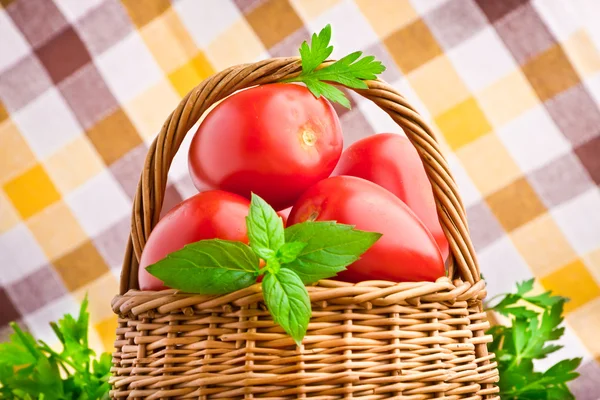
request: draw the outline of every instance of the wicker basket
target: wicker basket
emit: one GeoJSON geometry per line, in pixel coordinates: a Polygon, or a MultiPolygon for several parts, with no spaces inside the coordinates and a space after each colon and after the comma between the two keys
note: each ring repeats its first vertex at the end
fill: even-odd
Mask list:
{"type": "Polygon", "coordinates": [[[230,68],[203,81],[186,96],[167,120],[148,153],[134,202],[131,232],[121,278],[121,292],[112,302],[113,311],[119,315],[115,346],[111,398],[116,399],[354,399],[498,399],[498,373],[493,354],[488,354],[487,345],[492,339],[483,332],[490,326],[481,305],[486,293],[469,236],[464,209],[449,169],[428,126],[396,90],[381,80],[368,82],[369,89],[356,91],[375,103],[398,123],[418,150],[432,184],[442,226],[450,243],[453,261],[448,278],[441,278],[436,282],[401,283],[374,281],[353,284],[326,279],[309,287],[313,313],[303,344],[298,347],[271,318],[264,305],[259,284],[224,296],[212,297],[180,293],[174,290],[155,292],[137,290],[138,260],[149,235],[159,218],[170,164],[185,135],[211,105],[238,90],[259,84],[269,84],[300,73],[299,58],[276,58],[230,68]]]}

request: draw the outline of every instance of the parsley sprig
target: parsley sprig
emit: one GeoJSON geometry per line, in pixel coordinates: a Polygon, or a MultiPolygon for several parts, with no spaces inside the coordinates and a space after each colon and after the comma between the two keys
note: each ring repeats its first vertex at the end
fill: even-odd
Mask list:
{"type": "Polygon", "coordinates": [[[19,325],[13,322],[11,326],[14,332],[8,342],[0,343],[0,399],[16,399],[31,400],[35,399],[54,400],[65,400],[69,399],[90,400],[108,399],[111,358],[110,353],[103,353],[99,358],[95,358],[95,352],[89,348],[88,339],[89,315],[87,311],[87,296],[82,303],[77,319],[68,314],[56,323],[50,324],[62,345],[62,351],[58,352],[41,340],[36,341],[31,334],[23,331],[19,325]]]}
{"type": "Polygon", "coordinates": [[[305,285],[334,276],[356,260],[380,238],[382,234],[357,230],[353,226],[329,222],[309,221],[284,228],[282,219],[268,203],[253,193],[246,223],[250,244],[216,239],[202,240],[188,245],[147,268],[150,273],[163,281],[167,286],[191,293],[208,294],[224,294],[247,287],[257,282],[258,276],[265,275],[261,284],[265,303],[274,321],[282,327],[299,346],[306,333],[311,314],[310,299],[305,285]],[[263,268],[259,268],[261,258],[266,263],[263,268]]]}
{"type": "Polygon", "coordinates": [[[534,279],[517,284],[517,291],[506,295],[494,306],[489,308],[509,318],[512,326],[497,325],[488,330],[494,339],[488,350],[495,353],[499,364],[501,399],[535,400],[533,399],[562,400],[574,399],[566,384],[580,375],[575,371],[581,362],[581,358],[563,359],[544,372],[535,371],[533,360],[542,359],[564,346],[550,343],[560,339],[564,332],[564,327],[560,326],[563,321],[563,308],[567,299],[547,292],[537,295],[531,295],[534,279]]]}
{"type": "Polygon", "coordinates": [[[333,53],[333,48],[330,44],[331,36],[331,27],[329,23],[319,34],[313,33],[310,46],[305,40],[299,50],[301,58],[302,68],[301,74],[293,78],[286,79],[282,82],[303,82],[316,98],[323,96],[332,102],[336,102],[350,109],[350,103],[343,92],[331,84],[332,82],[356,89],[365,89],[369,86],[363,81],[376,79],[377,75],[385,71],[385,66],[373,56],[360,57],[364,54],[360,50],[347,55],[337,61],[322,68],[318,68],[333,53]]]}

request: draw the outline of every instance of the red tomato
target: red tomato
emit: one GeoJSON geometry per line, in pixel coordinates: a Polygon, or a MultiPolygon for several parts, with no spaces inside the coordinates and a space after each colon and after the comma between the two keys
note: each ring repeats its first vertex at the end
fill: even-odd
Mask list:
{"type": "Polygon", "coordinates": [[[227,98],[209,112],[192,140],[189,152],[189,168],[194,183],[198,189],[208,187],[229,191],[249,198],[251,192],[256,193],[278,210],[292,206],[295,200],[311,185],[329,176],[334,169],[343,149],[343,139],[339,119],[331,104],[323,97],[316,99],[305,87],[293,84],[269,84],[241,91],[227,98]]]}
{"type": "Polygon", "coordinates": [[[407,138],[396,134],[387,134],[382,133],[367,137],[354,143],[344,151],[333,175],[346,175],[358,177],[371,181],[390,191],[403,201],[409,207],[431,232],[445,261],[448,257],[449,251],[448,242],[439,221],[431,185],[427,177],[421,160],[415,148],[407,138]]]}
{"type": "Polygon", "coordinates": [[[423,224],[403,202],[390,192],[375,184],[360,178],[345,176],[337,176],[320,181],[303,194],[293,208],[288,221],[288,226],[308,220],[333,221],[346,224],[355,225],[357,229],[384,234],[361,258],[339,274],[336,279],[352,282],[358,282],[368,280],[411,281],[433,281],[445,274],[444,263],[433,237],[423,224]]]}
{"type": "Polygon", "coordinates": [[[284,226],[285,225],[286,225],[292,208],[290,207],[283,210],[278,211],[277,214],[282,218],[284,226]]]}
{"type": "Polygon", "coordinates": [[[222,191],[214,190],[200,193],[182,202],[169,211],[158,223],[151,234],[142,253],[138,275],[140,290],[160,290],[165,288],[163,282],[146,271],[146,267],[162,259],[167,255],[184,247],[184,245],[205,239],[219,238],[219,239],[248,242],[245,218],[248,214],[250,202],[245,198],[235,194],[222,191]]]}

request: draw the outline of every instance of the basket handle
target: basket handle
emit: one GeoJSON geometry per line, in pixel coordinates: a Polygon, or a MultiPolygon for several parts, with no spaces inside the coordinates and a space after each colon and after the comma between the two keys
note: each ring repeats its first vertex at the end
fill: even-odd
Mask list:
{"type": "MultiPolygon", "coordinates": [[[[163,125],[162,129],[151,145],[147,155],[133,204],[131,230],[121,274],[120,293],[124,294],[130,289],[138,289],[138,262],[150,233],[158,221],[163,201],[170,165],[186,134],[212,104],[232,94],[238,90],[261,84],[274,83],[301,73],[301,65],[298,57],[269,59],[255,63],[233,66],[206,79],[185,96],[163,125]]],[[[449,168],[431,130],[420,116],[394,88],[381,80],[367,81],[368,89],[354,90],[359,94],[375,103],[389,115],[404,131],[419,153],[432,186],[441,225],[447,237],[453,257],[449,272],[451,277],[474,283],[480,280],[479,269],[467,225],[465,210],[449,168]]]]}

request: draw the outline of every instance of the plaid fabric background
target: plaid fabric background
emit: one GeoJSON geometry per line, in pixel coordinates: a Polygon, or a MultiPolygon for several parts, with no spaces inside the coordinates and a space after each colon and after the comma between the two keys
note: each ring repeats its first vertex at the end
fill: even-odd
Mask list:
{"type": "MultiPolygon", "coordinates": [[[[383,78],[400,89],[437,129],[467,207],[471,231],[491,295],[512,289],[515,281],[535,276],[539,285],[568,297],[566,348],[553,357],[584,356],[583,377],[574,386],[579,399],[599,399],[600,361],[600,123],[600,4],[595,0],[355,0],[181,0],[170,2],[163,0],[0,0],[0,289],[0,336],[7,336],[6,322],[17,319],[41,339],[53,338],[47,322],[75,310],[86,292],[90,295],[93,326],[92,339],[96,348],[111,350],[116,320],[108,305],[115,294],[129,223],[131,203],[147,148],[169,113],[191,88],[212,73],[232,65],[273,56],[296,55],[299,44],[328,23],[332,23],[336,57],[357,49],[376,55],[388,66],[383,78]]],[[[354,96],[352,111],[339,109],[348,143],[374,132],[400,131],[388,117],[371,104],[354,96]]],[[[172,167],[165,208],[195,193],[187,174],[186,142],[172,167]]]]}

